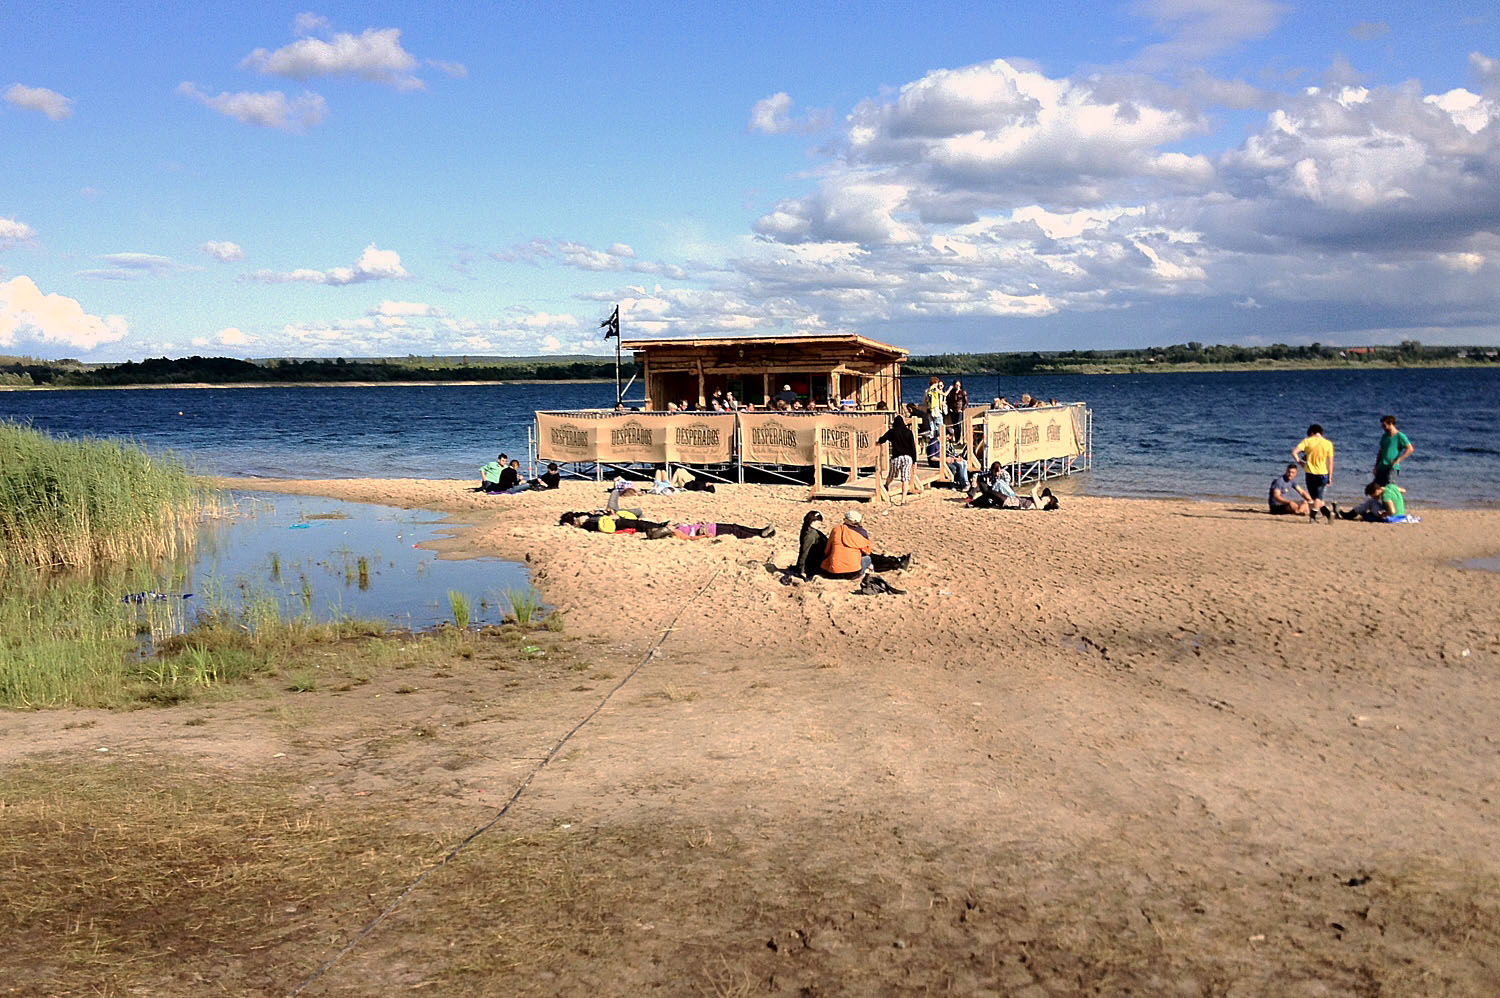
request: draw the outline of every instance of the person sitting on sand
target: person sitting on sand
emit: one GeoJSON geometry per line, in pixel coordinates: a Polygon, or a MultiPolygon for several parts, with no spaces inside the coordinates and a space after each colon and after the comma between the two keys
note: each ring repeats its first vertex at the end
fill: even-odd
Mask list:
{"type": "Polygon", "coordinates": [[[873,567],[871,540],[861,526],[863,518],[861,511],[852,509],[844,513],[843,522],[837,525],[829,534],[820,568],[822,573],[832,578],[863,578],[873,567]]]}
{"type": "Polygon", "coordinates": [[[1311,507],[1311,497],[1296,481],[1299,470],[1298,464],[1288,464],[1284,473],[1273,480],[1270,486],[1268,497],[1269,512],[1274,515],[1307,515],[1311,507]]]}
{"type": "Polygon", "coordinates": [[[522,479],[519,459],[512,459],[502,471],[495,491],[502,493],[511,494],[526,491],[530,488],[530,482],[522,479]]]}
{"type": "Polygon", "coordinates": [[[1405,489],[1392,482],[1387,482],[1383,487],[1380,493],[1380,499],[1385,511],[1387,518],[1402,517],[1406,516],[1406,509],[1404,501],[1405,489]]]}
{"type": "Polygon", "coordinates": [[[561,479],[559,467],[556,462],[550,462],[545,472],[529,483],[529,488],[535,490],[550,490],[559,488],[561,479]]]}
{"type": "Polygon", "coordinates": [[[1019,502],[1019,498],[1012,488],[1009,473],[1000,462],[993,462],[987,470],[971,479],[969,505],[974,508],[1004,508],[1011,502],[1019,502]]]}
{"type": "Polygon", "coordinates": [[[1387,516],[1386,507],[1382,497],[1384,487],[1373,481],[1366,485],[1364,492],[1366,498],[1354,508],[1347,510],[1340,509],[1338,503],[1330,503],[1335,519],[1356,520],[1367,522],[1383,522],[1387,516]]]}
{"type": "MultiPolygon", "coordinates": [[[[787,572],[804,580],[816,577],[827,554],[828,536],[822,532],[823,515],[814,509],[805,515],[799,539],[799,552],[797,560],[787,572]]],[[[870,556],[873,570],[879,572],[903,570],[909,568],[911,560],[910,554],[898,557],[872,552],[870,556]]],[[[862,527],[855,526],[863,534],[862,527]]]]}
{"type": "Polygon", "coordinates": [[[488,462],[481,467],[481,481],[477,491],[482,491],[487,493],[501,491],[498,484],[507,462],[507,457],[506,453],[501,453],[495,461],[488,462]]]}

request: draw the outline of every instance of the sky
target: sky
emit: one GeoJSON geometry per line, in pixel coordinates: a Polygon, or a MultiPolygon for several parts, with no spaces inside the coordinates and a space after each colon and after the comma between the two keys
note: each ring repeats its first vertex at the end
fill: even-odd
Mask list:
{"type": "Polygon", "coordinates": [[[1491,0],[1418,4],[1183,0],[1016,5],[971,3],[501,4],[183,5],[23,0],[0,6],[0,353],[98,362],[198,354],[253,358],[609,353],[598,325],[618,304],[625,338],[855,332],[924,353],[1127,348],[1178,343],[1500,344],[1500,19],[1491,0]]]}

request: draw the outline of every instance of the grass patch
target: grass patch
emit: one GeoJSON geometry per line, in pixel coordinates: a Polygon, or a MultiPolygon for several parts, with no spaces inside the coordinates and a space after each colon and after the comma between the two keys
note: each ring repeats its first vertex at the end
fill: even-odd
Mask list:
{"type": "Polygon", "coordinates": [[[458,590],[449,590],[447,594],[454,623],[461,630],[467,630],[469,626],[471,617],[471,604],[467,595],[458,590]]]}
{"type": "Polygon", "coordinates": [[[535,588],[529,587],[524,589],[506,588],[504,595],[510,609],[509,618],[521,628],[531,628],[541,620],[543,606],[540,594],[535,588]]]}
{"type": "Polygon", "coordinates": [[[0,930],[6,941],[6,970],[35,994],[86,993],[97,994],[225,992],[284,993],[319,961],[331,933],[368,920],[372,898],[387,899],[441,853],[442,845],[413,813],[359,814],[352,805],[299,802],[285,781],[113,762],[106,764],[53,764],[35,762],[7,767],[0,781],[6,835],[0,836],[0,930]]]}
{"type": "Polygon", "coordinates": [[[132,559],[169,557],[190,547],[200,516],[218,507],[218,494],[176,459],[154,457],[129,441],[97,439],[71,440],[54,437],[12,422],[0,422],[0,572],[25,566],[85,568],[132,559]]]}

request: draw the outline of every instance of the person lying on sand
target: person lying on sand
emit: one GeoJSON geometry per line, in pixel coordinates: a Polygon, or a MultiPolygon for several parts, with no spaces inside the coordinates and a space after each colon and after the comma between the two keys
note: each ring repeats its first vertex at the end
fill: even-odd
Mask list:
{"type": "MultiPolygon", "coordinates": [[[[770,538],[775,536],[776,531],[774,527],[769,525],[759,528],[732,523],[718,522],[695,522],[691,523],[675,523],[671,525],[671,535],[681,539],[693,540],[704,539],[712,539],[723,536],[730,536],[741,539],[756,537],[770,538]]],[[[648,537],[655,539],[652,533],[648,532],[648,537]]]]}
{"type": "Polygon", "coordinates": [[[648,521],[643,519],[640,510],[626,509],[615,509],[590,512],[565,512],[559,516],[559,526],[568,526],[592,532],[633,535],[639,531],[649,537],[666,537],[670,532],[670,525],[664,522],[648,521]]]}

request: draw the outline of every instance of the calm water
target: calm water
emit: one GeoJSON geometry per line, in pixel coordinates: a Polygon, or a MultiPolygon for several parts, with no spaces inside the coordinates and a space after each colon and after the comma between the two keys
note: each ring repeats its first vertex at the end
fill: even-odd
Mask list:
{"type": "MultiPolygon", "coordinates": [[[[1095,413],[1095,470],[1077,481],[1080,491],[1121,496],[1261,497],[1310,422],[1320,422],[1338,447],[1334,498],[1357,495],[1373,461],[1381,413],[1394,412],[1417,450],[1401,477],[1413,504],[1500,505],[1500,369],[1265,372],[964,379],[972,400],[1029,393],[1089,402],[1095,413]]],[[[478,465],[502,450],[525,459],[527,429],[535,410],[605,406],[613,402],[613,384],[486,386],[394,386],[0,392],[0,418],[18,419],[59,435],[124,435],[155,448],[172,449],[205,471],[232,476],[476,478],[478,465]]],[[[908,378],[905,395],[917,401],[926,379],[908,378]]]]}
{"type": "Polygon", "coordinates": [[[462,592],[471,606],[471,624],[499,624],[509,609],[506,591],[530,589],[526,566],[493,558],[439,559],[433,551],[417,546],[455,528],[434,513],[312,497],[231,492],[234,514],[207,527],[183,582],[183,591],[194,592],[197,606],[206,605],[216,593],[236,608],[245,601],[269,596],[290,616],[309,611],[316,619],[356,618],[385,620],[398,627],[421,630],[454,619],[448,592],[462,592]]]}

